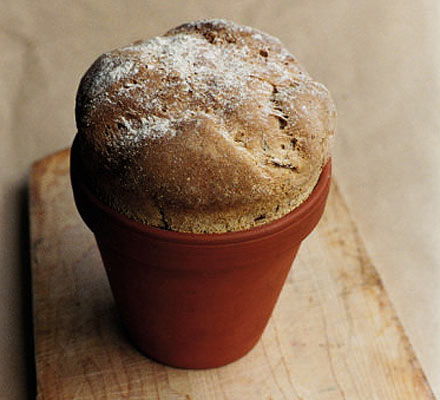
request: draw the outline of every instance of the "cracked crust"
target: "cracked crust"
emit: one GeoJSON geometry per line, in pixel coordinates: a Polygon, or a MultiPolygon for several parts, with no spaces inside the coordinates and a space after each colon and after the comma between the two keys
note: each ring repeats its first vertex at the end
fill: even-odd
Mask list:
{"type": "Polygon", "coordinates": [[[314,81],[277,39],[254,29],[221,20],[210,20],[185,24],[171,30],[163,36],[140,42],[104,54],[97,59],[82,79],[77,95],[76,114],[80,154],[89,188],[105,203],[128,217],[152,226],[178,231],[200,233],[214,233],[248,229],[280,218],[301,204],[311,193],[330,154],[330,142],[334,132],[335,109],[328,91],[324,86],[314,81]]]}

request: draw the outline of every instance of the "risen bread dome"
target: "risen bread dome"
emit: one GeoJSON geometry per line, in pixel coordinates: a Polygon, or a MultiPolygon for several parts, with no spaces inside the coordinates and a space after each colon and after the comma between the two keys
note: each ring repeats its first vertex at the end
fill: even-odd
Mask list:
{"type": "Polygon", "coordinates": [[[184,24],[161,36],[108,52],[99,57],[83,77],[77,94],[76,111],[79,151],[86,185],[99,199],[122,214],[148,225],[178,231],[200,233],[215,233],[248,229],[280,218],[301,204],[311,193],[329,156],[331,138],[334,133],[335,110],[327,88],[313,80],[276,38],[254,29],[222,20],[210,20],[184,24]]]}

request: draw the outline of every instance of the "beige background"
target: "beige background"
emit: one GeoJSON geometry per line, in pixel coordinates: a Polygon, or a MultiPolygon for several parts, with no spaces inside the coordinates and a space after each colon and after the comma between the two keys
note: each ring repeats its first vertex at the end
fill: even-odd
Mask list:
{"type": "Polygon", "coordinates": [[[335,174],[358,223],[367,248],[376,265],[434,391],[440,396],[440,257],[437,249],[440,237],[438,205],[440,201],[440,113],[440,6],[436,0],[396,0],[385,2],[378,0],[244,1],[106,1],[2,0],[0,18],[0,168],[1,172],[0,201],[0,399],[23,399],[33,385],[29,313],[29,263],[26,233],[26,179],[32,162],[71,143],[75,130],[73,110],[75,93],[81,75],[100,53],[135,40],[159,34],[184,21],[206,17],[223,17],[259,28],[279,37],[307,68],[312,75],[329,87],[337,104],[339,113],[338,134],[335,150],[335,174]]]}

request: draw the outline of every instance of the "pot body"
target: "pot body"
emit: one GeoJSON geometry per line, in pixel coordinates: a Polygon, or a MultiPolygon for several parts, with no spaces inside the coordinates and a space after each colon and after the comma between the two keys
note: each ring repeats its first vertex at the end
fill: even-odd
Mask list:
{"type": "Polygon", "coordinates": [[[167,365],[186,368],[207,368],[221,366],[242,357],[257,343],[269,319],[302,240],[311,232],[322,216],[330,184],[331,166],[329,162],[323,170],[320,179],[310,197],[291,213],[275,221],[250,230],[220,234],[194,234],[168,231],[144,225],[129,219],[108,207],[93,195],[83,183],[80,162],[74,142],[71,153],[71,178],[75,201],[80,215],[95,235],[117,307],[128,332],[135,345],[148,356],[167,365]]]}

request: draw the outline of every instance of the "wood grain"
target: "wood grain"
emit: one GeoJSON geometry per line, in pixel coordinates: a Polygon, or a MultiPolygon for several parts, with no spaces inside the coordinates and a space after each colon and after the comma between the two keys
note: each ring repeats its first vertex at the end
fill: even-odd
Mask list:
{"type": "Polygon", "coordinates": [[[366,399],[435,399],[385,292],[375,269],[366,253],[355,225],[337,187],[333,184],[324,217],[310,237],[304,241],[270,322],[259,344],[244,358],[225,367],[200,371],[169,368],[151,361],[138,352],[126,339],[115,312],[110,291],[93,236],[80,219],[74,206],[68,175],[68,150],[48,157],[34,165],[31,176],[30,195],[35,351],[39,399],[177,399],[273,399],[303,400],[366,399]]]}

